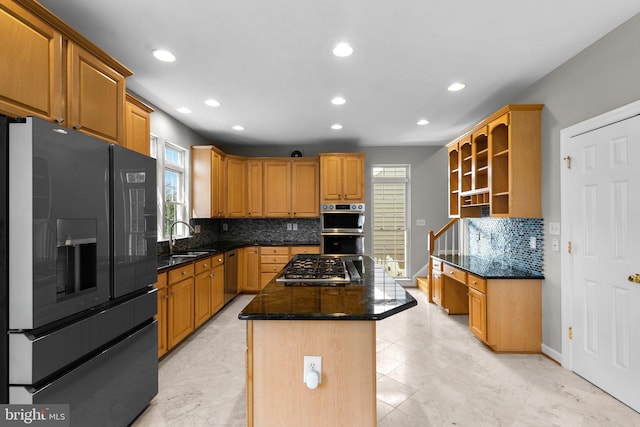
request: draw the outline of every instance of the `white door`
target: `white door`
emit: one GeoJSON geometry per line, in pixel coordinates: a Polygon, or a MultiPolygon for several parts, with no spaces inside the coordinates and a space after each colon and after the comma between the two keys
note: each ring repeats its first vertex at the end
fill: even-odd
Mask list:
{"type": "Polygon", "coordinates": [[[571,344],[572,370],[636,410],[640,412],[640,283],[633,282],[634,275],[640,273],[640,117],[636,116],[571,138],[568,145],[571,167],[567,174],[570,212],[571,272],[572,339],[571,344]]]}

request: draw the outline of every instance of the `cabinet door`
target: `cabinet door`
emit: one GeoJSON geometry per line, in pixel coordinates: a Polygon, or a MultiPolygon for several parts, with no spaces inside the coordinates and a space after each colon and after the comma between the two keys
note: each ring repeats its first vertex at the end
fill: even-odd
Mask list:
{"type": "Polygon", "coordinates": [[[50,121],[57,119],[63,120],[62,59],[62,35],[52,27],[21,8],[14,2],[1,2],[0,11],[0,113],[17,117],[34,115],[50,121]]]}
{"type": "Polygon", "coordinates": [[[320,178],[321,182],[320,186],[321,192],[321,203],[325,202],[330,203],[342,200],[342,165],[341,158],[337,156],[320,156],[320,178]]]}
{"type": "Polygon", "coordinates": [[[441,298],[442,292],[442,276],[440,272],[436,270],[432,271],[433,279],[433,283],[432,298],[434,303],[442,307],[442,302],[441,298]]]}
{"type": "Polygon", "coordinates": [[[454,143],[448,146],[448,168],[449,178],[448,182],[449,200],[449,217],[460,217],[460,174],[459,153],[458,144],[454,143]]]}
{"type": "Polygon", "coordinates": [[[168,346],[170,350],[174,346],[189,335],[195,329],[194,324],[194,283],[193,276],[189,278],[169,286],[168,313],[168,346]]]}
{"type": "Polygon", "coordinates": [[[194,326],[197,328],[207,320],[208,320],[212,313],[211,300],[212,300],[211,291],[211,271],[209,270],[196,275],[194,289],[194,326]]]}
{"type": "Polygon", "coordinates": [[[265,160],[263,164],[264,176],[264,217],[287,217],[291,216],[291,170],[289,160],[265,160]]]}
{"type": "Polygon", "coordinates": [[[485,294],[473,288],[468,288],[469,302],[469,325],[471,332],[479,338],[483,342],[487,343],[487,321],[486,323],[487,298],[485,294]]]}
{"type": "Polygon", "coordinates": [[[232,217],[246,217],[246,173],[245,169],[246,165],[245,159],[235,157],[227,156],[226,161],[227,183],[227,216],[232,217]]]}
{"type": "Polygon", "coordinates": [[[225,276],[224,268],[224,264],[220,264],[213,269],[211,273],[211,298],[212,314],[214,314],[222,308],[224,304],[224,274],[225,276]]]}
{"type": "Polygon", "coordinates": [[[150,155],[150,114],[153,110],[149,107],[145,106],[138,100],[127,94],[125,108],[125,147],[132,150],[148,156],[150,155]]]}
{"type": "Polygon", "coordinates": [[[260,282],[260,255],[258,247],[247,247],[246,250],[246,279],[245,290],[251,292],[256,292],[261,289],[260,282]]]}
{"type": "Polygon", "coordinates": [[[342,199],[346,201],[364,202],[364,156],[345,156],[342,160],[342,184],[343,192],[342,199]]]}
{"type": "Polygon", "coordinates": [[[157,299],[157,311],[156,318],[158,322],[158,357],[163,356],[168,351],[167,338],[167,314],[168,300],[167,277],[167,273],[160,273],[158,276],[158,281],[155,286],[158,288],[157,299]]]}
{"type": "Polygon", "coordinates": [[[225,171],[226,163],[223,155],[215,151],[211,151],[211,182],[210,186],[211,190],[211,217],[223,217],[225,214],[225,178],[226,176],[225,171]]]}
{"type": "Polygon", "coordinates": [[[262,160],[247,160],[247,217],[259,217],[263,216],[263,164],[262,160]]]}
{"type": "Polygon", "coordinates": [[[87,134],[100,138],[108,142],[124,145],[125,136],[124,127],[125,87],[125,79],[123,75],[107,65],[85,49],[69,41],[67,50],[68,54],[67,63],[67,115],[69,119],[67,125],[87,134]]]}
{"type": "Polygon", "coordinates": [[[318,217],[320,204],[319,197],[319,184],[318,180],[319,164],[316,160],[308,161],[299,161],[295,160],[291,162],[292,168],[291,174],[292,174],[291,186],[292,214],[295,217],[318,217]]]}

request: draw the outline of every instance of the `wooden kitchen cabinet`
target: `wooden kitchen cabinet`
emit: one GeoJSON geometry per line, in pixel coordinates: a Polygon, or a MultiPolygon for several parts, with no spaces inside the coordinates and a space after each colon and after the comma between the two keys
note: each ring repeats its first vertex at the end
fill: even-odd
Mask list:
{"type": "Polygon", "coordinates": [[[62,100],[63,96],[62,81],[63,83],[62,34],[52,25],[9,0],[1,0],[0,5],[0,24],[2,39],[0,46],[0,104],[0,113],[16,117],[34,115],[49,121],[54,121],[64,117],[62,100]]]}
{"type": "Polygon", "coordinates": [[[246,181],[246,159],[242,157],[226,155],[226,183],[227,217],[246,217],[246,212],[247,188],[246,181]]]}
{"type": "Polygon", "coordinates": [[[125,145],[125,79],[133,73],[36,2],[21,2],[19,6],[14,2],[3,0],[0,4],[0,26],[3,30],[2,45],[0,49],[0,92],[3,96],[0,100],[0,112],[14,117],[33,115],[62,125],[116,144],[125,145]]]}
{"type": "Polygon", "coordinates": [[[483,207],[488,207],[491,217],[541,217],[541,110],[544,105],[532,104],[530,105],[508,105],[491,115],[468,132],[448,144],[449,212],[449,217],[481,217],[483,207]]]}
{"type": "Polygon", "coordinates": [[[247,207],[246,209],[247,217],[259,217],[263,216],[263,161],[260,159],[247,159],[246,165],[247,167],[247,207]]]}
{"type": "Polygon", "coordinates": [[[289,246],[264,246],[260,248],[260,290],[264,288],[288,262],[290,258],[289,246]]]}
{"type": "Polygon", "coordinates": [[[318,176],[319,164],[317,159],[263,159],[263,185],[264,217],[319,217],[319,197],[318,176]]]}
{"type": "Polygon", "coordinates": [[[292,217],[302,218],[311,217],[319,217],[320,213],[319,210],[320,206],[319,197],[319,163],[317,159],[299,159],[293,158],[291,161],[291,205],[292,217]]]}
{"type": "Polygon", "coordinates": [[[212,278],[212,258],[207,258],[195,262],[194,296],[194,327],[197,328],[210,318],[212,311],[212,288],[211,284],[212,278]]]}
{"type": "Polygon", "coordinates": [[[226,192],[225,154],[213,146],[191,146],[191,168],[192,181],[191,192],[192,218],[213,218],[225,216],[226,192]]]}
{"type": "Polygon", "coordinates": [[[320,246],[318,245],[313,245],[305,246],[307,245],[303,246],[291,246],[290,249],[290,257],[292,257],[299,254],[305,255],[310,254],[320,254],[320,246]]]}
{"type": "Polygon", "coordinates": [[[432,268],[431,272],[432,278],[432,283],[433,287],[431,291],[431,297],[432,301],[438,305],[442,306],[442,282],[443,284],[442,275],[443,262],[433,259],[432,262],[432,268]]]}
{"type": "Polygon", "coordinates": [[[148,156],[150,155],[150,128],[151,114],[154,110],[130,94],[126,94],[125,115],[125,147],[132,150],[148,156]]]}
{"type": "Polygon", "coordinates": [[[284,218],[292,216],[291,203],[291,168],[289,159],[266,159],[263,163],[263,177],[264,217],[274,217],[284,218]]]}
{"type": "Polygon", "coordinates": [[[224,305],[224,295],[225,275],[224,254],[221,253],[212,257],[211,284],[211,315],[213,315],[219,311],[224,305]]]}
{"type": "Polygon", "coordinates": [[[168,298],[168,291],[167,272],[158,273],[157,283],[155,285],[158,290],[157,297],[157,313],[155,317],[158,323],[158,357],[163,356],[168,351],[167,330],[167,320],[168,298]]]}
{"type": "Polygon", "coordinates": [[[195,330],[194,313],[194,263],[190,264],[168,271],[168,280],[169,284],[168,293],[169,294],[167,311],[168,327],[167,335],[168,344],[168,348],[171,349],[195,330]]]}
{"type": "Polygon", "coordinates": [[[252,246],[243,248],[244,254],[244,260],[242,264],[244,272],[241,282],[241,291],[246,292],[253,293],[261,290],[260,254],[260,248],[257,246],[252,246]]]}
{"type": "Polygon", "coordinates": [[[444,264],[441,282],[440,306],[449,314],[467,314],[469,311],[467,291],[467,273],[457,268],[444,264]]]}
{"type": "Polygon", "coordinates": [[[364,203],[364,165],[365,153],[319,153],[320,161],[320,203],[360,202],[364,203]]]}
{"type": "Polygon", "coordinates": [[[472,333],[478,337],[482,341],[486,343],[487,341],[487,325],[486,321],[487,309],[487,298],[485,294],[469,286],[469,327],[472,333]]]}

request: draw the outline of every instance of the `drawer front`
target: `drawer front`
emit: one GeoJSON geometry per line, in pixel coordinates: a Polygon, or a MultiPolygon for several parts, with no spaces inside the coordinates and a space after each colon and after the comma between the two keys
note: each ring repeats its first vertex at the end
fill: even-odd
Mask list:
{"type": "Polygon", "coordinates": [[[435,259],[432,258],[432,270],[435,271],[443,271],[443,265],[442,261],[435,259]]]}
{"type": "Polygon", "coordinates": [[[194,276],[194,263],[193,263],[183,265],[179,268],[173,269],[168,272],[168,278],[169,284],[176,283],[186,278],[194,276]]]}
{"type": "Polygon", "coordinates": [[[210,271],[212,267],[212,259],[210,258],[206,258],[195,262],[195,273],[196,275],[206,271],[210,271]]]}
{"type": "Polygon", "coordinates": [[[261,263],[260,269],[261,273],[276,273],[283,269],[286,264],[287,263],[268,263],[270,264],[261,263]]]}
{"type": "Polygon", "coordinates": [[[318,246],[292,246],[291,249],[291,256],[298,254],[320,254],[320,247],[318,246]]]}
{"type": "Polygon", "coordinates": [[[267,247],[261,247],[260,251],[261,255],[281,255],[288,256],[289,254],[289,247],[287,246],[269,246],[267,247]]]}
{"type": "Polygon", "coordinates": [[[261,255],[261,256],[260,260],[261,264],[286,264],[289,260],[289,256],[287,255],[261,255]]]}
{"type": "Polygon", "coordinates": [[[212,268],[214,268],[220,265],[223,265],[224,263],[224,254],[222,253],[215,255],[212,258],[212,268]]]}
{"type": "Polygon", "coordinates": [[[471,273],[467,273],[468,277],[467,278],[467,282],[468,286],[486,294],[486,279],[483,278],[472,274],[471,273]]]}
{"type": "Polygon", "coordinates": [[[445,264],[444,267],[444,274],[445,276],[458,281],[466,285],[467,283],[467,273],[464,271],[455,267],[445,264]]]}

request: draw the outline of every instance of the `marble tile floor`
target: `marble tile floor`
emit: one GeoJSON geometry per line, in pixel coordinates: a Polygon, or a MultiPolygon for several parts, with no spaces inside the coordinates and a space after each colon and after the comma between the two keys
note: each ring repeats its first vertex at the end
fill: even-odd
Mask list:
{"type": "MultiPolygon", "coordinates": [[[[418,289],[409,289],[419,302],[418,306],[377,323],[377,411],[378,427],[429,426],[541,426],[579,427],[640,426],[640,415],[593,385],[541,355],[509,355],[492,353],[468,332],[468,316],[448,316],[438,308],[426,302],[426,297],[418,289]]],[[[135,427],[188,426],[246,426],[245,383],[245,323],[237,318],[238,312],[251,300],[252,296],[240,295],[206,324],[160,362],[158,394],[151,404],[131,426],[135,427]]]]}

